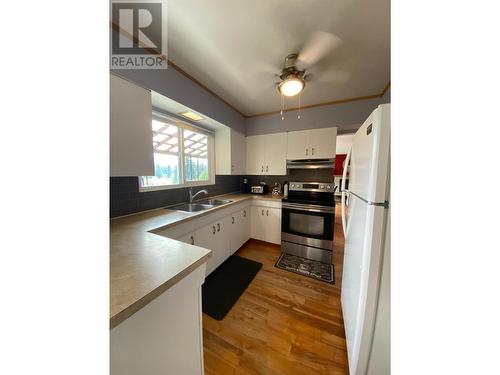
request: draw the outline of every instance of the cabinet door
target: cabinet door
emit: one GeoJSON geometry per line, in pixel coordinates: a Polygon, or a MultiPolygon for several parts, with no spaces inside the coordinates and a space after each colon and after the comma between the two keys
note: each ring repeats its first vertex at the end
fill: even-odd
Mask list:
{"type": "Polygon", "coordinates": [[[309,131],[295,131],[287,133],[287,155],[286,157],[288,160],[301,159],[309,158],[311,150],[309,148],[309,131]]]}
{"type": "Polygon", "coordinates": [[[230,255],[234,254],[239,248],[240,246],[242,226],[242,221],[240,217],[240,212],[236,212],[230,215],[230,236],[229,234],[230,242],[230,255]]]}
{"type": "Polygon", "coordinates": [[[257,239],[265,241],[265,228],[264,217],[266,208],[259,206],[251,206],[251,237],[257,239]]]}
{"type": "Polygon", "coordinates": [[[250,237],[250,207],[248,207],[234,214],[235,226],[235,232],[234,234],[235,238],[234,245],[232,249],[232,254],[242,247],[245,243],[250,237]]]}
{"type": "Polygon", "coordinates": [[[221,263],[224,256],[223,251],[218,245],[217,240],[217,223],[213,222],[195,231],[195,245],[212,250],[212,256],[208,260],[206,266],[206,277],[221,263]]]}
{"type": "Polygon", "coordinates": [[[152,118],[151,92],[128,81],[111,74],[110,85],[110,176],[154,176],[152,118]]]}
{"type": "Polygon", "coordinates": [[[264,226],[264,240],[271,243],[280,244],[281,242],[281,210],[276,208],[264,208],[264,214],[263,218],[264,226]]]}
{"type": "Polygon", "coordinates": [[[273,134],[264,135],[263,137],[265,145],[265,167],[264,172],[268,175],[286,175],[287,142],[287,133],[277,133],[273,134]]]}
{"type": "Polygon", "coordinates": [[[264,174],[264,165],[265,149],[265,145],[262,139],[262,136],[247,136],[246,139],[246,173],[252,175],[260,175],[264,174]]]}
{"type": "Polygon", "coordinates": [[[314,159],[331,158],[335,158],[336,152],[336,148],[337,128],[333,127],[334,128],[330,128],[316,129],[310,130],[310,158],[314,159]]]}
{"type": "Polygon", "coordinates": [[[177,238],[177,240],[185,243],[195,245],[195,241],[194,232],[191,232],[177,238]]]}
{"type": "Polygon", "coordinates": [[[242,223],[241,228],[240,234],[241,236],[240,247],[250,239],[250,227],[251,207],[249,206],[245,208],[240,212],[240,216],[241,215],[240,219],[242,223]]]}
{"type": "Polygon", "coordinates": [[[230,175],[231,173],[231,129],[226,127],[227,128],[218,129],[215,133],[215,167],[217,175],[230,175]]]}
{"type": "Polygon", "coordinates": [[[246,139],[244,134],[231,130],[231,175],[241,175],[245,174],[246,162],[246,139]]]}
{"type": "Polygon", "coordinates": [[[217,267],[227,259],[231,255],[230,242],[231,231],[232,227],[231,220],[231,216],[227,216],[221,220],[216,223],[216,236],[217,246],[220,252],[220,257],[218,262],[217,267]]]}

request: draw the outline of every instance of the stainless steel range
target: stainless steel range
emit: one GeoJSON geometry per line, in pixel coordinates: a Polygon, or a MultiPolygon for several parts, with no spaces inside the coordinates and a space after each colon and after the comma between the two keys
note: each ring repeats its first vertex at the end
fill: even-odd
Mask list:
{"type": "Polygon", "coordinates": [[[332,264],[334,215],[335,208],[334,197],[334,183],[309,182],[290,182],[288,196],[282,200],[282,252],[330,264],[332,264]]]}

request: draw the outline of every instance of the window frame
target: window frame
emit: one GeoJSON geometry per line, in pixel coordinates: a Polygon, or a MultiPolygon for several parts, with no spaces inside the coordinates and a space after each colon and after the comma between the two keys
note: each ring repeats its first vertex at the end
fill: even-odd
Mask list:
{"type": "MultiPolygon", "coordinates": [[[[166,123],[170,125],[175,126],[179,129],[178,133],[179,167],[179,180],[182,183],[167,185],[145,186],[141,186],[141,176],[138,176],[139,192],[157,191],[199,186],[204,186],[215,185],[215,158],[214,145],[215,141],[214,132],[194,126],[178,119],[153,111],[152,119],[166,123]],[[184,161],[185,157],[184,152],[184,130],[189,130],[207,136],[207,149],[208,171],[209,180],[199,181],[185,181],[185,168],[184,161]]],[[[151,137],[151,143],[153,146],[153,137],[151,137]]]]}

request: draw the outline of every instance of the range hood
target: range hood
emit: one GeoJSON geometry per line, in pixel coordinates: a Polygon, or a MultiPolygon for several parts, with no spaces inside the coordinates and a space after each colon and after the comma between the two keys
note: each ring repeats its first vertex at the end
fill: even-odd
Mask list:
{"type": "Polygon", "coordinates": [[[335,165],[335,158],[331,159],[305,159],[291,160],[287,160],[287,169],[334,169],[335,165]]]}

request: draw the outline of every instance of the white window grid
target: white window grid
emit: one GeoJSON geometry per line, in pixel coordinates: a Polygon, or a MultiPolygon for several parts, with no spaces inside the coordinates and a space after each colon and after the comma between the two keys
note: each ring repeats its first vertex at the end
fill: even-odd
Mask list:
{"type": "Polygon", "coordinates": [[[153,152],[158,153],[167,154],[179,156],[179,184],[148,186],[140,186],[140,191],[145,191],[160,190],[193,186],[214,184],[214,174],[215,162],[213,159],[213,138],[212,134],[194,128],[177,120],[169,118],[165,116],[153,112],[153,119],[163,124],[153,131],[153,152]],[[190,156],[204,158],[208,158],[208,180],[194,181],[186,181],[184,170],[184,160],[185,156],[190,156]],[[162,135],[161,139],[154,140],[154,136],[162,135]],[[174,128],[175,132],[169,132],[167,128],[174,128]],[[184,145],[182,153],[180,144],[184,145]],[[174,142],[177,137],[177,143],[174,142]]]}

